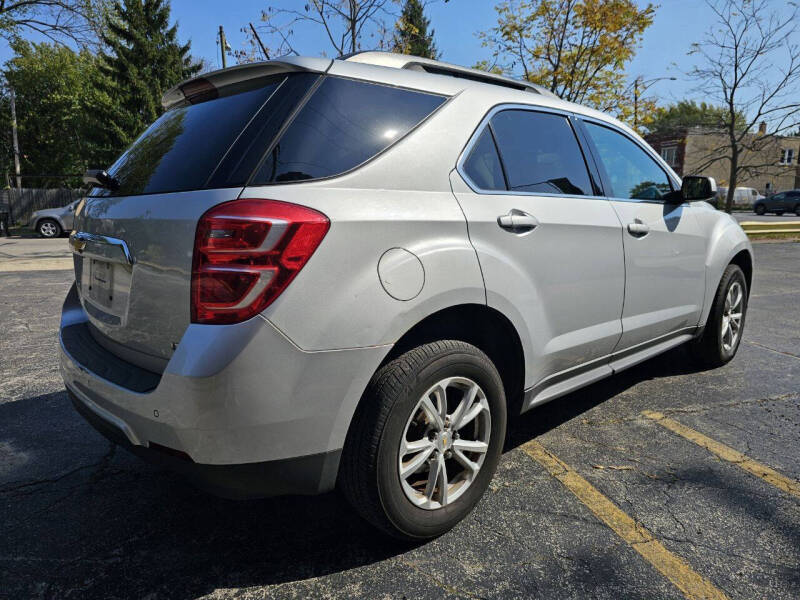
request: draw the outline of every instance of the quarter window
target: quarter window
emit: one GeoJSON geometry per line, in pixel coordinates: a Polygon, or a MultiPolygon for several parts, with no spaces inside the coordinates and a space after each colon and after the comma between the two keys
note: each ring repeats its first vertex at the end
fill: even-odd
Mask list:
{"type": "Polygon", "coordinates": [[[510,190],[523,192],[577,195],[593,195],[591,182],[582,152],[568,119],[562,115],[524,110],[512,109],[500,112],[493,117],[491,121],[510,190]]]}
{"type": "Polygon", "coordinates": [[[612,188],[607,194],[617,198],[651,200],[658,200],[671,191],[672,187],[665,172],[641,147],[625,136],[607,127],[587,122],[586,127],[589,135],[593,142],[612,188]]]}
{"type": "Polygon", "coordinates": [[[385,149],[404,136],[445,101],[444,96],[328,76],[305,105],[269,154],[254,178],[254,184],[307,180],[337,175],[353,169],[385,149]]]}
{"type": "Polygon", "coordinates": [[[487,126],[481,134],[464,164],[464,169],[467,176],[481,189],[489,191],[494,190],[507,190],[503,173],[496,146],[490,130],[487,126]]]}

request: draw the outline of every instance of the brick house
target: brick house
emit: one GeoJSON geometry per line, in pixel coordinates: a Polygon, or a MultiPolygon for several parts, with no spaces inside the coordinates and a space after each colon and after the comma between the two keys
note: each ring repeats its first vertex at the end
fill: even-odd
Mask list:
{"type": "MultiPolygon", "coordinates": [[[[800,137],[794,136],[768,137],[760,140],[764,130],[763,125],[760,133],[751,135],[748,144],[753,147],[753,151],[745,151],[740,157],[740,164],[754,166],[752,173],[740,172],[737,183],[738,187],[750,187],[765,195],[791,189],[800,189],[800,137]]],[[[679,175],[690,174],[706,175],[715,178],[719,186],[727,186],[729,175],[729,163],[727,159],[718,160],[700,171],[702,166],[707,164],[710,158],[724,156],[724,150],[719,150],[726,142],[726,134],[721,131],[694,127],[676,129],[666,133],[646,135],[645,139],[679,175]]]]}

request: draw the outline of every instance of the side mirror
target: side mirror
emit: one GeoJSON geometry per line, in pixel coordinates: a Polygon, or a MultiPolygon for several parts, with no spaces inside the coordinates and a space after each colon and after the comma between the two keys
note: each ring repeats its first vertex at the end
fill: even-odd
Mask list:
{"type": "Polygon", "coordinates": [[[689,175],[682,178],[681,196],[684,201],[708,200],[716,196],[717,192],[717,187],[716,182],[713,178],[703,176],[689,175]]]}

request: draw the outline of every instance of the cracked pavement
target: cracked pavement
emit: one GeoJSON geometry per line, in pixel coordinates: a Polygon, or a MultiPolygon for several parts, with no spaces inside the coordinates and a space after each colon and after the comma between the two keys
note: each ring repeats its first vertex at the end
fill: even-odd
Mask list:
{"type": "Polygon", "coordinates": [[[63,390],[55,357],[60,306],[70,284],[70,271],[0,272],[0,598],[442,598],[684,598],[683,594],[518,446],[534,438],[730,598],[800,598],[800,501],[641,415],[644,410],[658,411],[791,477],[800,480],[800,244],[760,244],[756,246],[756,277],[742,346],[733,363],[714,371],[696,371],[681,348],[525,414],[511,429],[509,442],[489,491],[472,515],[445,537],[414,547],[386,540],[358,519],[337,495],[238,502],[214,498],[110,445],[74,412],[63,390]]]}

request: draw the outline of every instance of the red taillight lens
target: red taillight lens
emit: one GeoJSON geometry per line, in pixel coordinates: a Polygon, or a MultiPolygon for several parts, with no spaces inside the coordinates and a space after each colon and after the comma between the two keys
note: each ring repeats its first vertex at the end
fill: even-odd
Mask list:
{"type": "Polygon", "coordinates": [[[307,262],[329,229],[329,220],[322,214],[309,208],[274,200],[240,199],[216,206],[205,213],[198,223],[195,240],[191,288],[191,318],[194,323],[220,324],[240,322],[259,313],[278,297],[307,262]]]}

